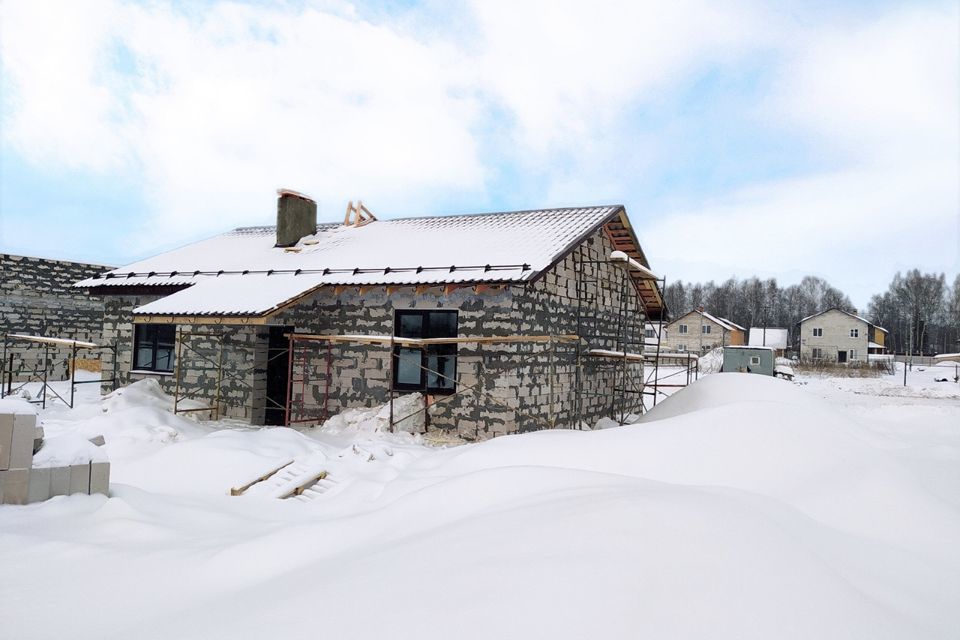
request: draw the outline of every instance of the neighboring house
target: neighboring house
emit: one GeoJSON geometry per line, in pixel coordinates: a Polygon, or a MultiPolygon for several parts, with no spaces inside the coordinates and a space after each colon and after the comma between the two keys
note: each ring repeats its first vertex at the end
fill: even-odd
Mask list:
{"type": "Polygon", "coordinates": [[[786,328],[766,327],[751,327],[749,331],[748,346],[761,346],[772,347],[776,352],[776,356],[783,357],[788,347],[788,331],[786,328]]]}
{"type": "MultiPolygon", "coordinates": [[[[374,406],[402,393],[421,391],[430,401],[429,427],[449,429],[467,440],[548,427],[578,427],[618,411],[627,356],[614,360],[612,353],[641,353],[644,322],[664,312],[661,292],[648,273],[610,262],[611,252],[620,251],[649,268],[624,208],[620,205],[468,215],[378,220],[363,209],[349,209],[343,224],[316,224],[316,203],[296,192],[280,191],[276,227],[241,228],[77,283],[106,301],[105,332],[118,343],[116,371],[122,385],[146,377],[157,379],[166,391],[216,406],[218,413],[260,424],[315,423],[346,408],[374,406]]],[[[642,358],[630,357],[629,367],[642,367],[642,358]]]]}
{"type": "MultiPolygon", "coordinates": [[[[6,254],[0,254],[0,339],[6,334],[19,334],[60,338],[101,344],[104,304],[101,298],[87,295],[70,286],[71,282],[96,275],[111,267],[102,265],[6,254]]],[[[12,356],[13,367],[10,381],[22,381],[32,378],[41,378],[45,367],[50,378],[58,379],[67,377],[70,352],[47,345],[22,341],[8,341],[5,357],[0,365],[0,378],[6,384],[12,356]]]]}
{"type": "Polygon", "coordinates": [[[670,351],[683,351],[704,353],[714,348],[730,345],[743,345],[745,341],[745,328],[729,320],[714,316],[700,309],[695,309],[665,325],[661,348],[670,351]]]}
{"type": "Polygon", "coordinates": [[[660,344],[659,335],[662,329],[665,329],[666,325],[659,322],[646,322],[644,329],[644,350],[648,352],[655,352],[660,344]]]}
{"type": "Polygon", "coordinates": [[[886,336],[887,332],[884,328],[874,325],[864,318],[836,308],[832,308],[804,318],[799,322],[800,334],[800,355],[803,360],[843,363],[856,362],[867,362],[869,355],[885,353],[886,336]]]}

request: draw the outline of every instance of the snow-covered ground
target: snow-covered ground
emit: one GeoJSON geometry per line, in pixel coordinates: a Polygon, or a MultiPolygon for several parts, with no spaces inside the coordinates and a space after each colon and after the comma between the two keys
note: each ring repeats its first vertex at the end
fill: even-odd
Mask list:
{"type": "Polygon", "coordinates": [[[960,613],[960,385],[933,382],[937,372],[913,369],[902,392],[902,376],[879,379],[798,378],[795,383],[755,375],[714,373],[663,401],[637,425],[591,432],[553,431],[498,438],[481,444],[442,448],[405,433],[382,433],[374,413],[348,415],[324,429],[257,429],[229,423],[197,423],[169,413],[159,390],[141,382],[101,401],[86,390],[78,409],[51,408],[41,414],[49,437],[104,435],[113,470],[112,497],[72,495],[29,506],[0,506],[0,637],[5,638],[698,638],[957,638],[960,613]],[[271,497],[284,487],[284,471],[236,498],[228,490],[292,459],[294,473],[329,472],[319,489],[287,501],[271,497]]]}

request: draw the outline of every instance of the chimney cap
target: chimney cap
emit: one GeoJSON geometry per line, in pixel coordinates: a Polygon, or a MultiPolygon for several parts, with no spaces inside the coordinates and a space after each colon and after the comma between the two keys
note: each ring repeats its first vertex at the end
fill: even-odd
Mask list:
{"type": "Polygon", "coordinates": [[[279,188],[277,191],[278,196],[282,197],[285,196],[291,196],[306,200],[315,204],[316,204],[316,201],[308,196],[300,192],[290,189],[283,188],[279,188]]]}

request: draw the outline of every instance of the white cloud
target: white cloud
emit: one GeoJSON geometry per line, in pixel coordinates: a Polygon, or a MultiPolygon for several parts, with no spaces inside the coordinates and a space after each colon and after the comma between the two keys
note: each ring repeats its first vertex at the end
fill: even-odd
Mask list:
{"type": "Polygon", "coordinates": [[[668,211],[648,233],[655,257],[663,256],[669,269],[687,279],[722,279],[734,273],[775,275],[788,269],[824,274],[864,305],[870,294],[883,289],[895,270],[918,266],[933,270],[960,271],[960,112],[957,17],[955,6],[894,11],[868,23],[829,28],[822,26],[792,34],[775,89],[761,109],[763,117],[789,131],[806,134],[822,166],[833,167],[798,177],[761,183],[720,195],[683,211],[668,211]]]}
{"type": "Polygon", "coordinates": [[[462,12],[443,7],[441,23],[433,12],[414,9],[401,16],[355,9],[350,3],[253,5],[225,2],[199,5],[129,4],[114,0],[76,2],[7,2],[0,5],[5,109],[2,135],[25,157],[46,168],[65,167],[141,179],[151,209],[142,213],[153,232],[139,249],[148,251],[160,236],[171,241],[229,226],[270,222],[276,186],[297,188],[318,198],[325,219],[336,219],[348,198],[363,197],[378,214],[421,213],[454,195],[464,210],[490,198],[490,180],[505,164],[519,173],[508,178],[517,207],[620,199],[642,216],[641,233],[651,260],[684,279],[723,278],[731,272],[773,274],[802,263],[832,274],[846,270],[853,254],[875,273],[888,267],[898,239],[909,238],[937,263],[957,267],[958,74],[957,9],[950,4],[872,11],[868,17],[777,14],[763,2],[475,2],[462,12]],[[787,138],[806,137],[817,165],[809,172],[710,195],[679,210],[655,211],[634,187],[637,177],[675,160],[669,141],[687,131],[624,133],[626,123],[646,109],[664,113],[691,107],[678,101],[682,91],[707,70],[757,68],[775,74],[774,86],[755,104],[742,97],[744,111],[787,138]],[[754,255],[736,248],[742,245],[771,247],[754,255]]]}

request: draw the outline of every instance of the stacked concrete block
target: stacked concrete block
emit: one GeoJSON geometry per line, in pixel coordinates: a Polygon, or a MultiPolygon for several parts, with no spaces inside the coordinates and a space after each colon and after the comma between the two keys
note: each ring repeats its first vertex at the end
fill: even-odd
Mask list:
{"type": "Polygon", "coordinates": [[[42,438],[42,429],[36,427],[36,415],[1,413],[0,418],[0,504],[20,505],[44,501],[56,495],[70,495],[76,493],[90,494],[97,493],[107,494],[109,490],[109,462],[94,462],[63,467],[43,468],[32,468],[36,437],[42,438]]]}

